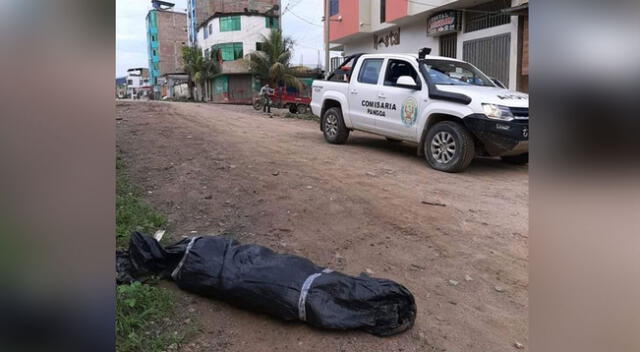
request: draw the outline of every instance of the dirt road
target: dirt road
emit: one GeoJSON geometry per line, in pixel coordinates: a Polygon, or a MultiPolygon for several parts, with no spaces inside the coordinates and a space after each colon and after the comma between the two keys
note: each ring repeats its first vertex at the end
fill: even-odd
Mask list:
{"type": "Polygon", "coordinates": [[[145,191],[146,199],[160,211],[168,215],[173,236],[234,232],[239,240],[268,246],[278,251],[304,256],[318,264],[353,275],[369,270],[376,276],[392,279],[407,286],[415,295],[418,311],[415,328],[396,337],[379,338],[360,332],[327,332],[296,323],[284,323],[268,317],[234,308],[224,303],[193,296],[190,304],[194,315],[198,315],[203,330],[185,351],[466,351],[488,352],[513,351],[516,340],[527,348],[527,299],[528,176],[527,167],[507,165],[492,159],[476,159],[464,174],[447,174],[430,169],[421,157],[417,157],[415,147],[387,142],[384,138],[354,132],[345,146],[326,144],[316,122],[265,116],[246,106],[151,102],[117,102],[117,143],[133,181],[145,191]]]}

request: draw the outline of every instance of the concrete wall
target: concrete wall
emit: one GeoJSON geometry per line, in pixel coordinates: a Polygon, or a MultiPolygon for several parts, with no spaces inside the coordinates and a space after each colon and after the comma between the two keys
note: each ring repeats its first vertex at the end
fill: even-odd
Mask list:
{"type": "MultiPolygon", "coordinates": [[[[378,46],[378,50],[374,49],[373,34],[367,36],[363,38],[351,41],[344,45],[345,51],[345,56],[356,53],[417,53],[420,48],[427,47],[432,47],[432,55],[438,55],[439,46],[439,42],[437,38],[426,36],[426,20],[424,21],[417,21],[406,25],[400,26],[400,45],[385,47],[384,45],[378,46]]],[[[397,26],[387,26],[387,29],[377,32],[382,33],[397,28],[397,26]]]]}
{"type": "Polygon", "coordinates": [[[273,5],[280,5],[280,0],[211,0],[207,1],[209,6],[208,10],[211,14],[220,13],[243,13],[245,8],[249,10],[254,10],[263,13],[267,11],[273,7],[273,5]]]}
{"type": "Polygon", "coordinates": [[[171,73],[183,72],[182,56],[181,51],[183,46],[187,44],[188,39],[187,28],[187,14],[167,11],[157,11],[158,38],[159,44],[158,50],[160,58],[159,67],[160,75],[171,73]]]}
{"type": "Polygon", "coordinates": [[[408,14],[408,8],[409,4],[408,0],[386,0],[386,21],[392,21],[403,17],[408,14]]]}
{"type": "Polygon", "coordinates": [[[359,16],[360,12],[359,8],[360,2],[359,0],[341,0],[339,3],[339,13],[331,17],[330,26],[330,41],[334,41],[339,39],[360,32],[360,20],[359,16]]]}
{"type": "Polygon", "coordinates": [[[266,27],[266,17],[262,16],[241,16],[241,30],[235,31],[220,32],[219,18],[215,18],[206,23],[207,27],[211,23],[213,31],[205,40],[204,35],[204,26],[200,28],[197,34],[197,45],[203,50],[208,49],[217,44],[236,42],[243,42],[243,53],[245,56],[255,51],[257,42],[263,42],[262,36],[268,36],[272,29],[266,27]]]}

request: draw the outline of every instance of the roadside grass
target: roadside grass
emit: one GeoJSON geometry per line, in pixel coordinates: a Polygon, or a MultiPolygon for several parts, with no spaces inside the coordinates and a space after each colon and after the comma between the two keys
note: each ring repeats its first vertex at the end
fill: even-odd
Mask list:
{"type": "Polygon", "coordinates": [[[133,231],[138,231],[150,234],[167,226],[167,217],[159,213],[141,199],[139,190],[128,181],[124,161],[117,155],[116,164],[116,244],[118,249],[126,248],[128,246],[130,235],[133,231]]]}
{"type": "Polygon", "coordinates": [[[175,294],[166,289],[137,282],[127,285],[121,285],[117,287],[116,315],[116,351],[123,352],[131,352],[138,351],[147,352],[166,351],[168,346],[178,346],[184,339],[188,331],[183,325],[176,322],[175,294]]]}
{"type": "MultiPolygon", "coordinates": [[[[169,290],[155,285],[156,282],[149,281],[150,284],[137,282],[127,285],[117,286],[116,295],[116,352],[157,352],[171,350],[175,350],[195,328],[190,319],[185,319],[186,313],[177,302],[181,297],[169,290]]],[[[138,190],[128,181],[123,160],[118,156],[116,162],[116,217],[117,249],[123,249],[127,247],[131,232],[135,230],[150,233],[159,229],[166,228],[167,218],[156,211],[149,205],[141,199],[138,190]]]]}

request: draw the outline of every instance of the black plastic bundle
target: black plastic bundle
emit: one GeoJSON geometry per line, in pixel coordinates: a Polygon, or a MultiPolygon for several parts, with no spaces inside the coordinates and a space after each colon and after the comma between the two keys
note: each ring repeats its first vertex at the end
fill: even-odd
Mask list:
{"type": "Polygon", "coordinates": [[[154,238],[137,233],[133,233],[128,251],[117,253],[118,283],[127,283],[153,274],[173,279],[180,288],[197,294],[226,301],[243,308],[264,313],[287,320],[301,320],[317,327],[332,329],[359,329],[378,336],[389,336],[405,331],[413,326],[417,314],[413,295],[403,286],[390,280],[366,276],[352,277],[317,266],[307,259],[292,255],[276,253],[269,249],[258,245],[243,245],[226,236],[214,236],[194,237],[163,248],[154,238]]]}

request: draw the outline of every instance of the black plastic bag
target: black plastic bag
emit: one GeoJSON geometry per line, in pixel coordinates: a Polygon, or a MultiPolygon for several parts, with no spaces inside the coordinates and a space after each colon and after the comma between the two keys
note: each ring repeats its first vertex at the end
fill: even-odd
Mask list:
{"type": "Polygon", "coordinates": [[[353,277],[319,267],[308,260],[294,255],[279,254],[259,245],[243,245],[226,236],[209,236],[186,239],[164,248],[152,237],[133,233],[128,252],[117,252],[118,283],[141,279],[151,274],[173,279],[181,289],[209,297],[226,301],[245,309],[266,313],[287,320],[302,320],[314,326],[329,329],[358,329],[380,336],[389,336],[405,331],[413,326],[417,314],[413,295],[405,287],[390,280],[375,278],[364,275],[353,277]]]}

